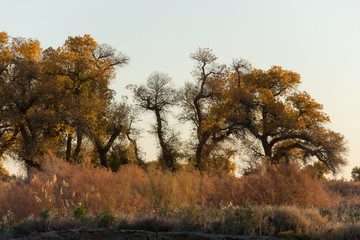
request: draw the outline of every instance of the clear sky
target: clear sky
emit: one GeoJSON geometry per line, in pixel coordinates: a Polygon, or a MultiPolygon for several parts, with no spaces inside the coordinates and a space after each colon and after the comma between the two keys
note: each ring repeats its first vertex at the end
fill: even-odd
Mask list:
{"type": "MultiPolygon", "coordinates": [[[[360,165],[360,106],[360,78],[358,73],[360,62],[360,1],[356,0],[216,0],[127,0],[64,0],[60,1],[50,0],[0,0],[0,31],[4,31],[14,37],[18,36],[38,39],[44,48],[61,46],[68,36],[90,34],[100,43],[107,43],[130,56],[130,64],[118,71],[117,77],[112,86],[116,91],[118,96],[129,94],[125,87],[129,83],[135,84],[144,83],[148,75],[155,70],[164,72],[170,75],[177,86],[182,86],[185,81],[190,81],[193,63],[188,55],[199,47],[207,47],[213,49],[220,63],[230,63],[233,58],[246,58],[257,68],[266,69],[273,65],[278,65],[302,74],[302,89],[310,93],[312,97],[324,105],[325,112],[329,114],[332,121],[329,127],[345,136],[350,150],[348,155],[349,165],[343,172],[343,176],[349,178],[352,167],[360,165]]],[[[153,156],[153,144],[142,140],[142,146],[149,159],[153,156]]]]}

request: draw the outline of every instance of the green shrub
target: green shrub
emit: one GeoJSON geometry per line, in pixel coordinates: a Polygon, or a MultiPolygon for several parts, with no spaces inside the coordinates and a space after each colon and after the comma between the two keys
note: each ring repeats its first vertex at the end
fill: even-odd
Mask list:
{"type": "Polygon", "coordinates": [[[224,224],[225,228],[224,232],[230,234],[243,235],[256,235],[260,228],[262,219],[261,214],[256,208],[248,204],[242,206],[236,207],[231,207],[226,210],[225,220],[224,224]]]}
{"type": "Polygon", "coordinates": [[[109,227],[115,221],[115,217],[113,213],[112,213],[110,209],[104,209],[100,214],[96,214],[96,221],[98,226],[101,227],[109,227]]]}
{"type": "Polygon", "coordinates": [[[58,213],[56,209],[42,209],[40,212],[40,217],[42,221],[48,221],[53,219],[57,217],[58,213]]]}
{"type": "Polygon", "coordinates": [[[208,233],[220,234],[224,233],[224,225],[222,221],[212,221],[208,229],[207,230],[208,233]]]}
{"type": "Polygon", "coordinates": [[[192,207],[187,207],[181,208],[175,217],[178,222],[180,230],[185,231],[198,231],[204,229],[204,223],[203,216],[204,210],[199,207],[195,206],[190,206],[192,207]]]}
{"type": "Polygon", "coordinates": [[[16,227],[17,222],[12,211],[10,210],[8,210],[6,215],[2,217],[0,224],[0,229],[1,237],[5,239],[11,236],[12,236],[15,225],[16,227]]]}
{"type": "Polygon", "coordinates": [[[42,223],[38,221],[37,222],[33,216],[31,216],[26,219],[18,223],[14,228],[14,232],[15,236],[27,236],[33,233],[35,233],[43,231],[44,227],[42,223]]]}
{"type": "Polygon", "coordinates": [[[72,213],[74,218],[79,219],[79,220],[82,219],[87,216],[88,212],[88,208],[87,210],[84,206],[81,205],[79,206],[78,207],[74,209],[72,213]]]}

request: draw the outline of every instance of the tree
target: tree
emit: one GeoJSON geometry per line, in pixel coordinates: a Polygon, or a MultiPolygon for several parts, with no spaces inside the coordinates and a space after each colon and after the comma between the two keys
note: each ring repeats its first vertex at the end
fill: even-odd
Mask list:
{"type": "Polygon", "coordinates": [[[126,149],[127,149],[126,154],[127,162],[129,163],[133,163],[139,166],[144,167],[145,163],[142,157],[142,153],[138,146],[137,142],[139,135],[139,130],[134,127],[134,123],[139,120],[138,118],[139,114],[138,109],[134,108],[133,106],[129,105],[128,107],[127,118],[126,123],[127,121],[127,126],[125,132],[126,137],[129,143],[126,149]]]}
{"type": "Polygon", "coordinates": [[[109,87],[110,82],[115,76],[116,67],[125,65],[128,60],[127,56],[104,44],[99,44],[88,35],[73,37],[69,37],[63,46],[56,49],[50,48],[43,51],[37,40],[18,38],[11,38],[3,31],[0,36],[0,155],[7,153],[14,153],[19,159],[23,160],[28,168],[32,167],[41,168],[35,159],[40,156],[48,149],[60,154],[64,153],[66,160],[72,162],[77,162],[81,153],[84,140],[86,136],[84,130],[86,126],[93,126],[99,119],[100,113],[108,111],[114,94],[109,87]],[[75,150],[73,147],[76,138],[75,150]]]}
{"type": "Polygon", "coordinates": [[[275,66],[266,71],[255,69],[245,75],[239,84],[237,72],[230,74],[223,84],[224,89],[220,103],[212,106],[213,115],[221,119],[221,123],[231,124],[237,127],[237,135],[252,151],[253,157],[261,159],[271,164],[286,163],[293,161],[299,161],[303,163],[316,159],[326,165],[335,174],[346,162],[344,155],[347,149],[342,135],[326,128],[325,125],[330,121],[328,116],[322,110],[322,105],[318,103],[307,93],[299,90],[300,78],[299,74],[275,66]]]}
{"type": "Polygon", "coordinates": [[[1,158],[0,161],[0,181],[5,181],[10,179],[11,177],[10,178],[10,173],[4,168],[3,164],[3,160],[1,158]]]}
{"type": "Polygon", "coordinates": [[[137,140],[139,133],[137,129],[132,126],[137,117],[134,113],[135,112],[132,107],[128,106],[129,111],[127,113],[126,126],[124,130],[121,134],[116,142],[115,142],[108,155],[108,161],[110,169],[114,172],[117,172],[120,168],[121,165],[129,164],[133,164],[141,167],[145,167],[145,163],[142,158],[142,153],[138,147],[137,140]]]}
{"type": "Polygon", "coordinates": [[[214,94],[214,84],[218,79],[222,77],[225,67],[218,64],[216,62],[217,57],[212,53],[212,50],[206,48],[202,49],[200,48],[194,53],[190,54],[190,58],[196,61],[196,65],[192,73],[196,83],[187,83],[183,91],[183,97],[182,101],[183,113],[181,118],[186,121],[190,121],[194,126],[196,131],[195,156],[193,164],[196,169],[204,170],[206,167],[205,159],[209,156],[210,148],[211,144],[207,144],[211,136],[211,131],[204,129],[203,124],[209,115],[208,108],[212,102],[214,94]]]}
{"type": "Polygon", "coordinates": [[[359,181],[360,179],[360,167],[354,167],[351,172],[351,176],[353,181],[359,181]]]}
{"type": "Polygon", "coordinates": [[[117,104],[113,103],[110,107],[103,109],[99,114],[96,119],[98,120],[91,125],[87,125],[84,130],[84,131],[90,138],[93,142],[96,150],[98,154],[101,166],[109,168],[109,162],[107,156],[109,152],[115,143],[118,137],[122,134],[124,139],[126,130],[128,123],[126,122],[127,118],[127,115],[129,111],[128,107],[125,103],[117,104]]]}
{"type": "Polygon", "coordinates": [[[313,178],[322,180],[326,180],[326,174],[330,174],[330,172],[327,166],[321,162],[320,161],[316,161],[311,165],[306,166],[305,171],[307,171],[313,178]]]}
{"type": "Polygon", "coordinates": [[[40,167],[34,160],[42,151],[42,143],[44,139],[43,131],[50,122],[45,121],[52,114],[44,106],[43,102],[46,89],[43,86],[45,79],[41,77],[41,54],[42,50],[38,41],[30,39],[18,38],[11,38],[3,31],[0,35],[0,104],[1,108],[0,117],[0,136],[1,140],[0,147],[0,151],[1,155],[9,151],[17,154],[25,163],[29,167],[40,167]]]}
{"type": "Polygon", "coordinates": [[[175,142],[178,142],[174,133],[170,132],[167,126],[167,121],[165,117],[165,114],[169,107],[170,107],[177,103],[179,98],[176,90],[171,85],[171,77],[165,73],[155,72],[148,77],[146,85],[136,86],[130,86],[133,92],[134,98],[141,108],[154,112],[156,119],[156,124],[154,127],[161,149],[160,163],[163,167],[174,171],[176,168],[176,158],[178,154],[176,148],[175,142]]]}
{"type": "Polygon", "coordinates": [[[9,71],[14,62],[14,57],[10,45],[9,40],[9,36],[4,32],[0,32],[0,95],[0,105],[1,107],[0,112],[1,116],[0,121],[0,157],[13,145],[17,138],[19,130],[14,124],[14,120],[12,115],[10,115],[8,110],[10,107],[5,94],[9,94],[5,92],[9,87],[9,83],[11,80],[9,75],[9,71]]]}
{"type": "MultiPolygon", "coordinates": [[[[229,69],[225,65],[221,65],[216,62],[217,58],[210,49],[204,48],[200,48],[195,52],[189,56],[197,62],[192,73],[195,81],[194,83],[187,83],[183,91],[184,97],[182,101],[183,112],[181,119],[192,123],[195,129],[196,133],[194,148],[195,148],[195,156],[193,162],[195,168],[201,170],[213,168],[230,170],[234,167],[230,162],[230,157],[234,155],[235,151],[230,147],[234,143],[226,144],[226,140],[231,140],[230,136],[235,132],[236,125],[226,123],[222,121],[223,117],[214,111],[214,106],[221,106],[218,104],[222,101],[223,91],[227,86],[224,80],[229,73],[229,69]]],[[[237,74],[239,79],[251,69],[251,65],[245,60],[233,60],[231,67],[237,74]]]]}
{"type": "Polygon", "coordinates": [[[54,98],[57,103],[53,103],[59,112],[62,123],[61,130],[66,133],[66,160],[76,162],[80,153],[83,140],[84,128],[96,122],[97,118],[104,109],[108,108],[113,98],[113,91],[109,88],[110,80],[115,77],[115,67],[124,66],[128,61],[128,57],[105,44],[99,44],[88,34],[83,36],[69,37],[63,46],[55,50],[51,48],[47,49],[44,54],[47,61],[45,66],[47,77],[56,82],[58,95],[54,98]],[[76,136],[76,145],[73,151],[73,140],[76,136]]]}

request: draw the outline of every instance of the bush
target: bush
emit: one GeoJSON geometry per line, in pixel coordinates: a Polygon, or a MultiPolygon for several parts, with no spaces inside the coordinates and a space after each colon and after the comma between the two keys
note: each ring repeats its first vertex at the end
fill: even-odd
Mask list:
{"type": "Polygon", "coordinates": [[[115,221],[115,217],[113,213],[112,213],[110,209],[106,209],[101,212],[101,213],[96,215],[96,221],[99,227],[109,227],[115,221]]]}
{"type": "Polygon", "coordinates": [[[8,210],[7,214],[1,217],[0,228],[1,237],[5,239],[9,237],[13,234],[13,230],[17,223],[17,222],[12,211],[10,210],[8,210]]]}
{"type": "Polygon", "coordinates": [[[308,227],[308,232],[312,235],[316,235],[324,231],[325,231],[329,224],[328,219],[321,215],[319,209],[313,208],[305,208],[301,209],[302,214],[310,221],[310,225],[308,227]]]}
{"type": "Polygon", "coordinates": [[[270,235],[282,232],[291,231],[297,234],[309,234],[309,228],[311,221],[301,212],[299,208],[290,206],[281,206],[279,207],[266,207],[263,211],[263,215],[264,221],[268,225],[265,229],[270,229],[275,232],[269,232],[264,235],[270,235]]]}
{"type": "Polygon", "coordinates": [[[200,229],[204,229],[204,224],[205,226],[203,215],[204,215],[206,211],[198,206],[191,206],[189,207],[185,207],[180,209],[175,215],[175,219],[176,219],[178,224],[181,231],[196,231],[200,229]]]}
{"type": "Polygon", "coordinates": [[[336,226],[335,228],[331,228],[331,229],[320,234],[319,235],[319,239],[322,240],[356,240],[360,239],[360,224],[358,223],[356,224],[344,225],[336,226]]]}
{"type": "Polygon", "coordinates": [[[80,205],[80,206],[74,209],[72,213],[73,217],[80,220],[81,219],[83,219],[88,213],[88,211],[84,206],[80,205]]]}
{"type": "Polygon", "coordinates": [[[261,209],[262,215],[262,235],[272,235],[286,232],[291,233],[298,236],[304,235],[308,235],[315,236],[324,231],[328,223],[326,219],[320,214],[319,210],[312,208],[302,208],[294,206],[278,206],[276,207],[268,206],[261,209]]]}
{"type": "Polygon", "coordinates": [[[231,207],[226,209],[224,225],[225,226],[224,233],[230,234],[243,235],[256,235],[261,227],[261,214],[258,209],[248,204],[237,207],[231,207]]]}
{"type": "Polygon", "coordinates": [[[31,216],[26,219],[20,222],[15,226],[14,227],[14,234],[17,236],[28,236],[31,234],[44,231],[44,229],[43,224],[38,221],[35,220],[33,216],[31,216]]]}
{"type": "Polygon", "coordinates": [[[338,203],[336,199],[332,200],[330,196],[326,191],[321,181],[314,179],[305,172],[301,170],[299,166],[289,164],[291,165],[284,165],[268,166],[265,171],[256,173],[243,177],[243,189],[241,197],[256,203],[266,205],[298,205],[306,207],[313,206],[321,207],[334,205],[338,203]]]}

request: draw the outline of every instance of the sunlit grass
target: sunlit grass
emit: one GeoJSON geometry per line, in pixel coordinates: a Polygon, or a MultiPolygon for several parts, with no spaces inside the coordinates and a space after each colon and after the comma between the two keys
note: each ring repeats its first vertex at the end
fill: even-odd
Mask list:
{"type": "Polygon", "coordinates": [[[157,230],[199,231],[212,233],[254,235],[267,235],[316,236],[322,239],[329,237],[328,229],[334,229],[333,233],[338,235],[348,231],[357,231],[355,226],[350,229],[346,224],[357,224],[360,219],[359,197],[355,194],[360,184],[337,181],[321,181],[314,179],[295,165],[282,165],[269,167],[265,170],[239,178],[227,175],[216,174],[212,176],[191,170],[181,170],[175,173],[152,169],[145,170],[135,165],[123,165],[116,174],[103,168],[95,168],[89,164],[71,165],[51,154],[42,159],[44,171],[33,171],[28,179],[14,179],[9,182],[0,182],[0,220],[2,233],[11,234],[17,231],[24,232],[36,232],[57,229],[80,227],[106,227],[157,230]]]}

